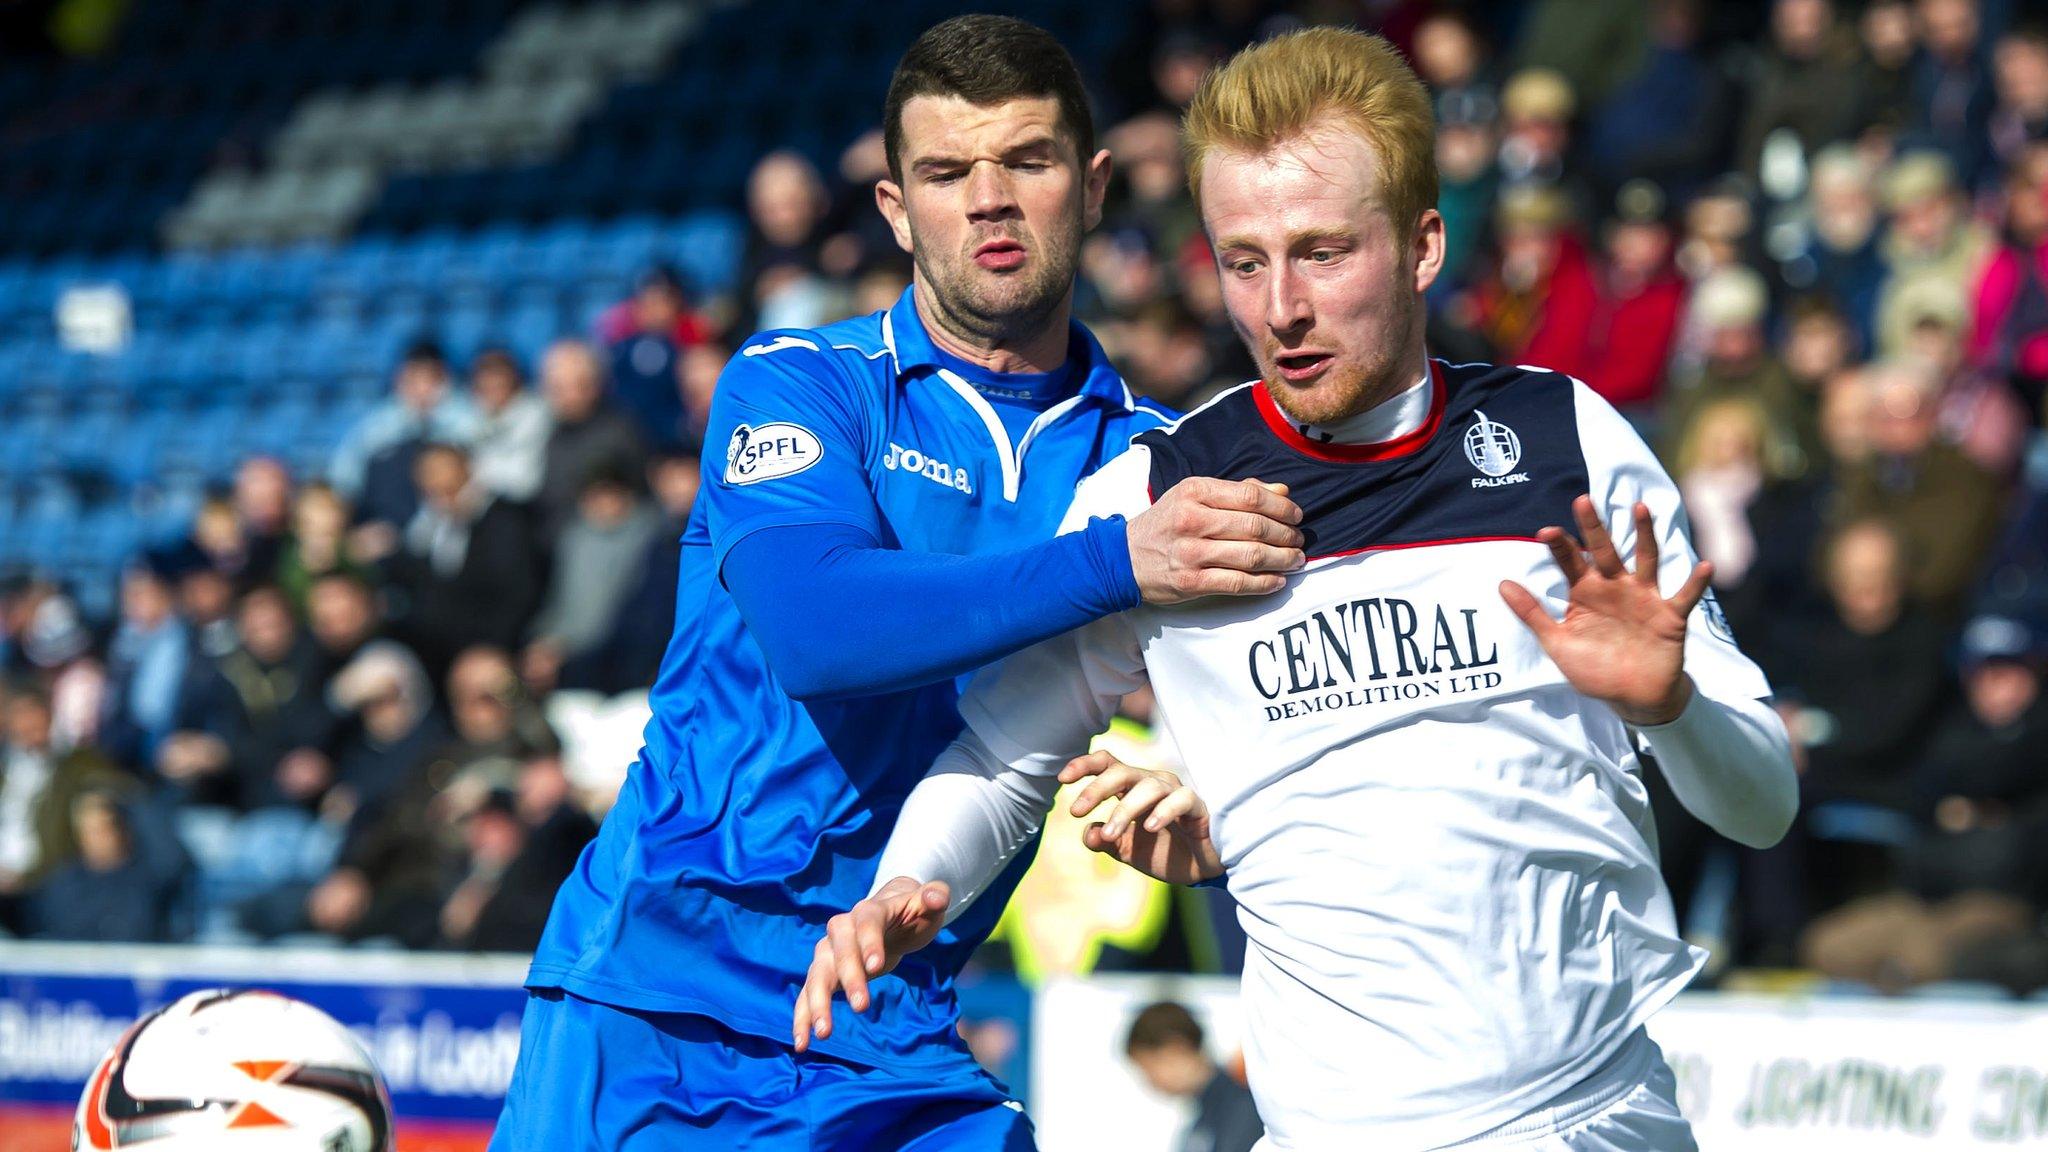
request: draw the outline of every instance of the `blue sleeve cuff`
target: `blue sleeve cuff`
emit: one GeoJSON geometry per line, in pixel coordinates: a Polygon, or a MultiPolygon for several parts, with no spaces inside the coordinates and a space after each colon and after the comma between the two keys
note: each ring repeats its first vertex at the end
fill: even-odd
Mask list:
{"type": "Polygon", "coordinates": [[[1205,879],[1196,882],[1190,887],[1213,889],[1227,889],[1227,872],[1214,877],[1205,879]]]}
{"type": "Polygon", "coordinates": [[[1087,526],[1074,534],[1083,539],[1089,564],[1097,579],[1098,596],[1090,601],[1103,616],[1137,607],[1143,602],[1129,553],[1127,522],[1123,516],[1090,519],[1087,526]]]}

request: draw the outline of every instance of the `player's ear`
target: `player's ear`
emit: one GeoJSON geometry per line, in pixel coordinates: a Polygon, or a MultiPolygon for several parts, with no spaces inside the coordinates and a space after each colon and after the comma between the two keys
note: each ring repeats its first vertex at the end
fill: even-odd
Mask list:
{"type": "Polygon", "coordinates": [[[1086,166],[1084,194],[1084,230],[1091,231],[1100,224],[1104,201],[1111,176],[1113,164],[1110,152],[1105,149],[1097,152],[1086,166]]]}
{"type": "Polygon", "coordinates": [[[902,187],[892,180],[884,179],[876,182],[875,191],[877,208],[888,223],[900,248],[906,253],[912,253],[912,236],[908,220],[908,214],[902,187]]]}
{"type": "Polygon", "coordinates": [[[1415,280],[1417,293],[1427,292],[1441,272],[1445,257],[1445,225],[1441,214],[1434,208],[1424,210],[1417,224],[1412,251],[1415,262],[1415,280]]]}

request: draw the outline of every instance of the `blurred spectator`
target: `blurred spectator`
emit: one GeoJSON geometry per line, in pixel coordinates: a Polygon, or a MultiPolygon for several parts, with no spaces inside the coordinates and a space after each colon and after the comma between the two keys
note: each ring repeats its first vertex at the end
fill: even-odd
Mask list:
{"type": "Polygon", "coordinates": [[[236,471],[233,488],[233,507],[240,531],[244,560],[241,570],[234,574],[246,585],[271,580],[288,533],[294,504],[294,487],[290,472],[281,461],[269,456],[255,456],[244,461],[236,471]]]}
{"type": "Polygon", "coordinates": [[[320,675],[324,681],[353,659],[364,646],[377,637],[380,621],[374,596],[367,582],[353,573],[336,571],[319,576],[308,591],[306,617],[320,656],[320,675]]]}
{"type": "Polygon", "coordinates": [[[1585,334],[1598,304],[1598,291],[1584,244],[1570,228],[1572,217],[1568,199],[1555,188],[1535,184],[1506,188],[1500,196],[1495,219],[1499,250],[1494,269],[1475,289],[1476,327],[1504,361],[1534,364],[1563,371],[1581,359],[1585,334]]]}
{"type": "Polygon", "coordinates": [[[413,457],[426,442],[468,443],[476,434],[476,415],[465,397],[454,390],[446,358],[438,344],[423,339],[409,347],[394,375],[392,397],[368,413],[344,434],[330,465],[330,482],[353,507],[360,522],[387,526],[392,531],[408,522],[417,508],[417,496],[412,484],[413,457]]]}
{"type": "Polygon", "coordinates": [[[707,338],[700,322],[688,311],[684,286],[679,273],[664,264],[644,274],[634,297],[600,321],[599,336],[609,351],[612,392],[622,410],[636,421],[647,444],[658,449],[693,444],[678,387],[680,355],[688,348],[707,338]]]}
{"type": "Polygon", "coordinates": [[[1810,803],[1846,799],[1904,813],[1912,807],[1911,773],[1933,721],[1943,706],[1948,684],[1943,664],[1944,631],[1929,615],[1910,611],[1904,577],[1909,560],[1903,539],[1882,520],[1851,521],[1831,538],[1822,561],[1832,611],[1803,630],[1793,651],[1789,683],[1777,686],[1795,706],[1790,728],[1805,757],[1804,788],[1810,803]]]}
{"type": "Polygon", "coordinates": [[[1714,564],[1713,585],[1726,606],[1732,600],[1731,591],[1744,587],[1757,556],[1758,541],[1750,513],[1769,479],[1765,466],[1765,447],[1769,434],[1769,414],[1750,397],[1726,397],[1701,406],[1678,447],[1672,472],[1682,494],[1699,555],[1714,564]]]}
{"type": "Polygon", "coordinates": [[[1999,38],[1994,51],[1993,72],[1997,100],[1989,121],[1989,141],[1994,157],[2009,175],[2022,164],[2029,147],[2048,140],[2048,19],[2036,14],[2031,22],[2014,27],[1999,38]]]}
{"type": "Polygon", "coordinates": [[[1750,186],[1739,177],[1729,176],[1711,184],[1687,205],[1684,215],[1684,235],[1676,259],[1681,271],[1696,283],[1718,269],[1748,265],[1756,217],[1750,203],[1750,186]]]}
{"type": "Polygon", "coordinates": [[[1848,145],[1833,145],[1821,150],[1813,159],[1806,218],[1795,224],[1797,237],[1779,263],[1779,275],[1792,292],[1820,294],[1831,300],[1850,324],[1857,353],[1867,352],[1873,345],[1878,294],[1887,270],[1879,249],[1879,217],[1874,170],[1861,154],[1848,145]]]}
{"type": "Polygon", "coordinates": [[[2043,652],[2030,626],[2013,618],[1978,616],[1962,632],[1962,691],[1936,724],[1917,770],[1922,812],[1932,822],[1916,863],[1916,887],[1923,895],[1937,898],[1968,890],[1992,890],[2019,896],[2039,906],[2048,901],[2048,777],[2048,699],[2041,694],[2043,652]]]}
{"type": "Polygon", "coordinates": [[[402,644],[379,640],[368,645],[330,682],[330,702],[338,712],[354,718],[356,724],[342,737],[332,764],[331,779],[304,793],[321,797],[323,818],[345,823],[361,812],[375,811],[385,803],[443,738],[444,727],[433,707],[432,684],[418,660],[402,644]]]}
{"type": "Polygon", "coordinates": [[[2007,382],[1971,368],[1966,362],[1965,347],[1970,309],[1960,284],[1925,278],[1907,286],[1900,294],[1897,310],[1908,330],[1905,354],[1927,368],[1937,382],[1937,428],[1941,439],[1958,447],[1983,470],[2002,480],[2014,475],[2029,428],[2028,416],[2007,382]]]}
{"type": "Polygon", "coordinates": [[[1970,218],[1950,160],[1937,153],[1922,151],[1904,154],[1884,176],[1883,189],[1890,220],[1880,248],[1888,274],[1876,303],[1876,352],[1887,357],[1901,355],[1909,345],[1911,323],[1902,304],[1916,285],[1929,281],[1951,285],[1974,284],[1993,251],[1991,236],[1970,218]]]}
{"type": "Polygon", "coordinates": [[[820,264],[827,274],[843,278],[902,255],[887,221],[875,208],[874,189],[876,182],[890,178],[883,130],[876,126],[858,136],[842,151],[828,218],[823,229],[830,235],[820,248],[820,264]]]}
{"type": "Polygon", "coordinates": [[[662,518],[651,544],[635,571],[604,640],[583,662],[590,680],[584,686],[609,695],[652,684],[664,651],[671,638],[677,603],[688,591],[679,587],[681,551],[680,542],[701,486],[700,460],[694,455],[658,455],[649,468],[649,481],[662,518]]]}
{"type": "Polygon", "coordinates": [[[1646,180],[1626,183],[1617,197],[1614,214],[1605,226],[1594,313],[1583,334],[1584,346],[1570,371],[1621,410],[1648,416],[1642,409],[1659,397],[1675,345],[1687,287],[1672,262],[1674,239],[1667,221],[1664,192],[1646,180]]]}
{"type": "MultiPolygon", "coordinates": [[[[424,947],[437,939],[440,907],[447,896],[461,852],[462,823],[493,795],[516,786],[525,759],[556,752],[556,738],[526,705],[509,661],[500,649],[476,648],[463,652],[448,676],[447,693],[454,722],[454,738],[444,740],[440,726],[424,714],[424,700],[393,717],[394,728],[409,718],[419,725],[383,752],[378,770],[383,779],[375,791],[365,791],[351,813],[337,868],[309,892],[305,905],[309,922],[319,930],[353,939],[385,935],[412,947],[424,947]]],[[[409,692],[425,686],[411,679],[418,666],[392,665],[409,692]]]]}
{"type": "MultiPolygon", "coordinates": [[[[678,385],[684,407],[685,425],[684,443],[701,445],[718,379],[733,350],[722,340],[709,339],[686,350],[677,361],[678,385]]],[[[873,310],[883,310],[892,305],[908,282],[907,277],[899,282],[892,279],[890,286],[893,290],[873,310]]],[[[687,449],[694,454],[699,449],[687,449]]]]}
{"type": "Polygon", "coordinates": [[[1915,18],[1910,0],[1873,0],[1864,7],[1858,26],[1864,55],[1863,70],[1864,105],[1860,123],[1866,135],[1877,134],[1896,138],[1911,122],[1912,67],[1918,46],[1915,18]]]}
{"type": "Polygon", "coordinates": [[[1642,0],[1535,0],[1524,17],[1517,66],[1554,69],[1578,97],[1589,105],[1603,103],[1622,80],[1636,73],[1645,51],[1650,12],[1642,0]]]}
{"type": "Polygon", "coordinates": [[[231,614],[235,595],[235,583],[218,569],[201,564],[181,567],[175,575],[177,610],[190,633],[194,658],[212,659],[230,651],[236,642],[231,614]]]}
{"type": "Polygon", "coordinates": [[[1777,355],[1802,402],[1816,405],[1826,381],[1849,366],[1854,352],[1854,336],[1841,312],[1827,297],[1809,297],[1789,307],[1777,355]]]}
{"type": "Polygon", "coordinates": [[[519,503],[532,499],[541,483],[549,425],[547,407],[525,387],[517,360],[505,349],[493,348],[479,353],[471,367],[470,395],[478,417],[472,454],[477,480],[485,489],[505,499],[519,503]]]}
{"type": "Polygon", "coordinates": [[[1902,542],[1903,569],[1910,594],[1938,619],[1953,619],[1982,566],[2002,519],[2002,502],[1995,478],[1955,447],[1938,439],[1938,383],[1928,365],[1902,360],[1878,365],[1867,373],[1871,389],[1870,456],[1844,473],[1841,480],[1841,515],[1846,519],[1883,516],[1894,524],[1902,542]]]}
{"type": "Polygon", "coordinates": [[[34,918],[40,938],[100,942],[156,942],[169,939],[167,911],[173,878],[157,873],[137,852],[129,813],[116,799],[104,792],[87,792],[72,803],[70,818],[78,856],[52,872],[38,889],[34,918]]]}
{"type": "Polygon", "coordinates": [[[1943,150],[1952,161],[1965,187],[1976,187],[1988,156],[1987,129],[1993,102],[1979,0],[1916,0],[1916,16],[1921,50],[1912,69],[1912,127],[1923,142],[1943,150]]]}
{"type": "Polygon", "coordinates": [[[348,531],[350,512],[338,494],[323,482],[304,485],[293,506],[291,532],[280,552],[275,583],[286,592],[296,611],[306,612],[312,586],[326,576],[337,574],[368,580],[374,571],[353,556],[348,531]]]}
{"type": "Polygon", "coordinates": [[[107,689],[99,731],[101,742],[117,760],[133,766],[153,761],[158,743],[172,730],[178,696],[192,656],[190,633],[176,613],[171,586],[161,573],[137,564],[124,573],[120,593],[121,620],[109,645],[107,689]]]}
{"type": "Polygon", "coordinates": [[[639,480],[624,461],[601,461],[592,469],[584,485],[577,512],[555,543],[553,572],[547,598],[531,628],[531,638],[521,662],[528,682],[539,686],[594,687],[602,678],[598,670],[585,665],[611,634],[649,550],[664,528],[661,513],[637,496],[639,480]]]}
{"type": "Polygon", "coordinates": [[[48,873],[72,859],[78,852],[71,817],[73,801],[90,790],[133,791],[136,782],[92,749],[59,750],[53,743],[52,703],[47,693],[33,684],[16,684],[7,690],[0,740],[0,931],[21,935],[29,930],[28,898],[48,873]]]}
{"type": "Polygon", "coordinates": [[[2022,392],[2039,421],[2044,392],[2048,392],[2048,140],[2030,146],[2007,176],[2005,237],[1976,283],[1975,320],[1970,345],[1973,361],[1988,371],[2007,377],[2022,392]]]}
{"type": "Polygon", "coordinates": [[[1772,353],[1763,331],[1768,307],[1768,290],[1761,276],[1745,267],[1724,267],[1697,282],[1688,319],[1703,356],[1697,368],[1680,374],[1665,415],[1664,442],[1674,448],[1689,435],[1697,412],[1719,399],[1740,398],[1756,404],[1769,418],[1766,464],[1775,475],[1792,476],[1804,472],[1811,457],[1811,412],[1772,353]]]}
{"type": "Polygon", "coordinates": [[[756,163],[747,184],[747,204],[750,226],[748,248],[742,264],[741,281],[749,290],[748,315],[738,327],[747,331],[786,327],[811,327],[823,321],[825,285],[818,275],[820,234],[828,207],[825,186],[815,167],[798,152],[772,151],[756,163]]]}
{"type": "Polygon", "coordinates": [[[1772,186],[1766,163],[1787,165],[1795,172],[1821,147],[1853,138],[1865,103],[1855,32],[1841,23],[1833,0],[1776,0],[1771,9],[1770,42],[1762,54],[1738,144],[1738,161],[1744,174],[1772,186]],[[1783,160],[1772,154],[1782,149],[1787,151],[1783,160]]]}
{"type": "Polygon", "coordinates": [[[1194,1108],[1193,1121],[1176,1146],[1182,1152],[1248,1152],[1264,1138],[1264,1127],[1250,1091],[1218,1066],[1204,1048],[1204,1032],[1189,1010],[1176,1002],[1153,1003],[1140,1010],[1126,1034],[1125,1053],[1149,1087],[1160,1094],[1190,1101],[1194,1108]]]}
{"type": "Polygon", "coordinates": [[[421,507],[405,531],[404,546],[388,563],[392,584],[407,597],[400,627],[430,671],[445,670],[458,652],[477,643],[509,647],[519,640],[539,600],[538,550],[527,515],[474,482],[466,451],[452,445],[429,445],[419,453],[415,467],[421,507]]]}
{"type": "Polygon", "coordinates": [[[1137,229],[1150,239],[1154,258],[1168,260],[1201,231],[1201,222],[1186,187],[1186,173],[1182,162],[1177,118],[1167,112],[1152,112],[1135,117],[1109,130],[1102,144],[1114,154],[1120,201],[1107,215],[1109,228],[1128,227],[1137,229]]]}
{"type": "Polygon", "coordinates": [[[278,765],[293,751],[325,747],[335,723],[326,705],[319,653],[301,634],[285,594],[274,586],[261,586],[244,595],[237,610],[237,646],[191,677],[181,707],[181,728],[165,740],[155,761],[159,776],[179,787],[189,799],[229,804],[247,811],[288,801],[275,784],[278,765]]]}
{"type": "Polygon", "coordinates": [[[1549,70],[1533,69],[1515,73],[1503,87],[1501,97],[1501,140],[1496,164],[1501,182],[1509,188],[1526,185],[1557,189],[1565,195],[1569,217],[1578,220],[1588,219],[1593,200],[1577,165],[1571,164],[1572,124],[1578,104],[1565,77],[1549,70]]]}
{"type": "Polygon", "coordinates": [[[1701,0],[1650,0],[1648,49],[1638,69],[1595,109],[1587,134],[1587,156],[1604,189],[1615,189],[1632,179],[1649,179],[1680,196],[1688,195],[1716,173],[1730,135],[1734,101],[1729,80],[1701,46],[1701,0]]]}
{"type": "MultiPolygon", "coordinates": [[[[1438,207],[1445,220],[1445,253],[1443,269],[1430,292],[1431,301],[1442,301],[1468,287],[1491,228],[1491,216],[1497,181],[1494,163],[1498,147],[1495,129],[1498,106],[1492,95],[1462,91],[1443,94],[1437,100],[1438,122],[1436,148],[1440,182],[1438,207]]],[[[1214,277],[1205,261],[1198,277],[1213,283],[1214,277]]],[[[1183,273],[1184,282],[1198,278],[1192,274],[1183,273]]]]}
{"type": "Polygon", "coordinates": [[[557,889],[576,864],[583,848],[596,833],[596,823],[575,804],[559,760],[551,756],[533,759],[522,770],[513,793],[494,793],[468,820],[463,830],[467,856],[461,877],[439,915],[443,944],[467,950],[529,952],[538,942],[557,889]]]}
{"type": "Polygon", "coordinates": [[[1496,83],[1492,74],[1489,46],[1471,14],[1457,7],[1432,11],[1418,23],[1413,39],[1411,56],[1416,70],[1436,98],[1440,113],[1447,101],[1460,98],[1490,105],[1497,103],[1496,83]]]}
{"type": "Polygon", "coordinates": [[[1191,103],[1203,76],[1221,60],[1224,53],[1216,38],[1208,33],[1186,28],[1161,36],[1150,60],[1150,75],[1152,88],[1158,107],[1177,115],[1191,103]]]}
{"type": "Polygon", "coordinates": [[[541,486],[535,498],[542,539],[554,541],[574,514],[585,478],[599,461],[621,460],[637,471],[645,457],[639,431],[628,417],[606,402],[602,368],[591,346],[580,341],[562,340],[550,347],[543,358],[541,388],[553,422],[545,453],[541,486]]]}

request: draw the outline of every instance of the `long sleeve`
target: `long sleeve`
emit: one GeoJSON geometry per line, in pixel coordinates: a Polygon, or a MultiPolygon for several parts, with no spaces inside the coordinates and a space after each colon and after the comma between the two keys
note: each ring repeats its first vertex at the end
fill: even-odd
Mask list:
{"type": "Polygon", "coordinates": [[[822,699],[893,692],[955,676],[1139,602],[1125,539],[1123,520],[1097,520],[1081,531],[1021,549],[967,557],[884,549],[862,529],[836,524],[788,525],[754,532],[732,548],[723,571],[727,588],[785,690],[798,699],[822,699]],[[794,602],[807,605],[801,614],[786,610],[794,602]]]}
{"type": "Polygon", "coordinates": [[[937,758],[930,772],[908,797],[877,867],[876,887],[898,876],[945,881],[954,893],[948,919],[963,913],[1036,833],[1058,787],[1056,775],[1068,760],[1085,752],[1093,738],[1107,728],[1121,698],[1144,682],[1141,657],[1127,617],[1119,614],[1028,648],[977,677],[960,703],[967,730],[937,758]]]}
{"type": "MultiPolygon", "coordinates": [[[[907,799],[877,868],[875,887],[899,876],[947,883],[954,893],[948,919],[961,915],[986,890],[1017,852],[1032,841],[1058,788],[1056,775],[1068,760],[1085,752],[1093,738],[1107,728],[1122,698],[1146,682],[1142,653],[1129,614],[1120,612],[1026,648],[976,676],[959,704],[966,731],[936,759],[930,772],[907,799]]],[[[1083,483],[1066,521],[1070,528],[1099,513],[1132,507],[1125,487],[1144,470],[1129,464],[1107,468],[1083,483]]]]}
{"type": "MultiPolygon", "coordinates": [[[[1772,688],[1756,665],[1741,650],[1711,591],[1688,617],[1683,666],[1696,690],[1684,713],[1670,724],[1641,729],[1681,804],[1711,827],[1740,842],[1759,847],[1775,843],[1789,827],[1797,806],[1797,782],[1785,727],[1767,702],[1772,688]]],[[[1632,508],[1639,500],[1649,507],[1658,535],[1659,586],[1668,597],[1683,584],[1698,561],[1678,489],[1643,442],[1609,404],[1580,383],[1576,392],[1581,443],[1587,446],[1590,495],[1603,512],[1615,547],[1622,556],[1631,556],[1637,544],[1632,508]]]]}
{"type": "Polygon", "coordinates": [[[928,774],[907,798],[876,870],[876,888],[897,876],[910,876],[922,882],[943,881],[951,888],[952,900],[947,919],[949,923],[973,903],[1038,832],[1059,785],[1056,778],[1015,770],[997,758],[970,729],[940,754],[928,774]]]}
{"type": "Polygon", "coordinates": [[[1639,728],[1673,792],[1688,811],[1724,836],[1751,847],[1768,847],[1783,837],[1797,812],[1798,792],[1788,733],[1775,711],[1769,705],[1751,699],[1717,700],[1696,691],[1683,713],[1669,724],[1639,728]]]}
{"type": "Polygon", "coordinates": [[[730,363],[721,377],[706,433],[707,443],[728,445],[726,468],[708,470],[701,497],[716,569],[786,693],[802,701],[872,695],[944,680],[1138,602],[1123,522],[1110,518],[1063,538],[991,554],[963,556],[913,552],[884,547],[891,534],[876,502],[868,467],[875,454],[880,413],[842,366],[804,334],[770,337],[730,363]]]}

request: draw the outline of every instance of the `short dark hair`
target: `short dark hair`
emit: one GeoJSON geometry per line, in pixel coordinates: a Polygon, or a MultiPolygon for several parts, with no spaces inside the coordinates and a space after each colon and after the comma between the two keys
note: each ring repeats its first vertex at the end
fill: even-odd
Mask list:
{"type": "Polygon", "coordinates": [[[1202,1049],[1204,1038],[1203,1030],[1190,1011],[1179,1002],[1163,1001],[1148,1005],[1137,1014],[1127,1034],[1125,1048],[1127,1054],[1151,1051],[1174,1044],[1183,1044],[1197,1051],[1202,1049]]]}
{"type": "Polygon", "coordinates": [[[1075,143],[1083,166],[1095,152],[1095,132],[1086,92],[1072,57],[1048,32],[1027,22],[1006,16],[972,14],[947,19],[926,31],[909,47],[895,69],[885,100],[884,121],[885,150],[892,179],[901,180],[902,119],[904,106],[913,98],[926,95],[956,96],[981,107],[1014,99],[1052,97],[1057,103],[1062,127],[1075,143]]]}
{"type": "Polygon", "coordinates": [[[409,342],[402,355],[402,364],[429,364],[445,369],[447,365],[447,357],[440,343],[430,336],[420,336],[409,342]]]}

